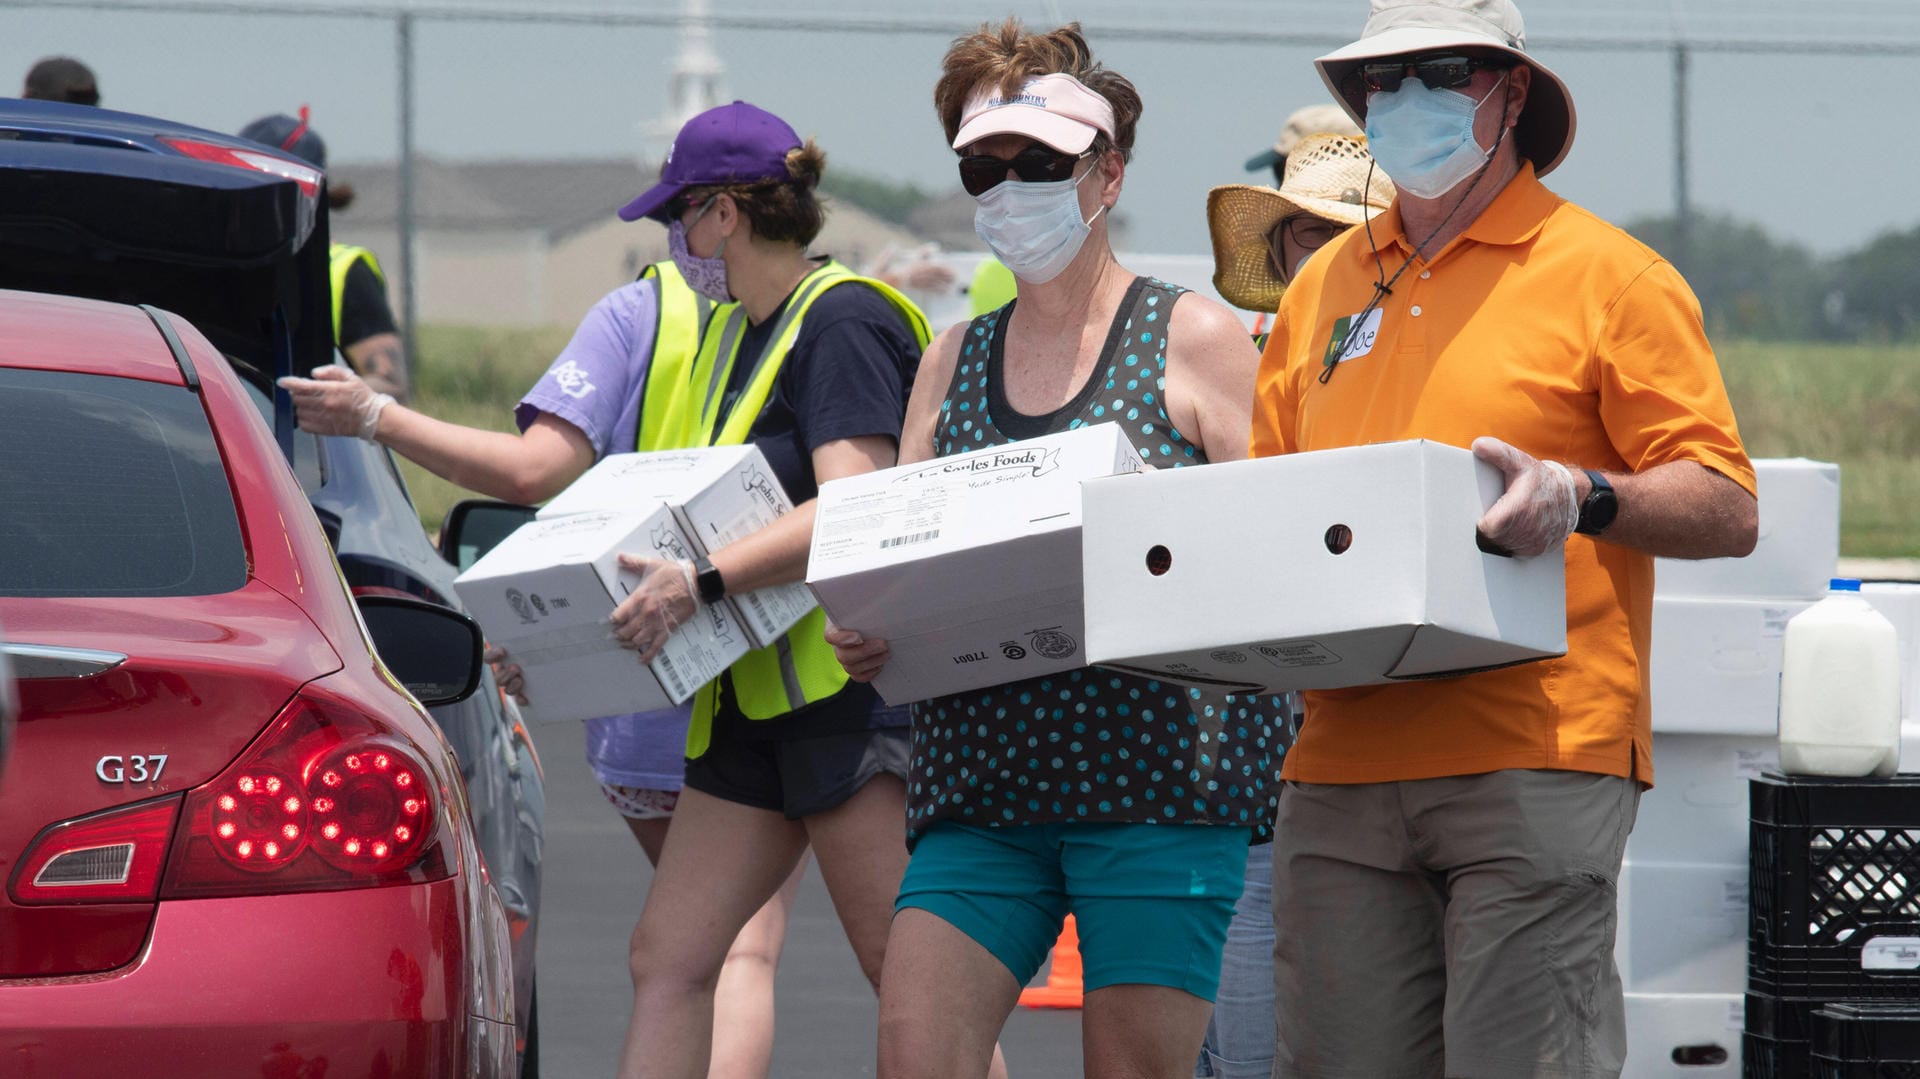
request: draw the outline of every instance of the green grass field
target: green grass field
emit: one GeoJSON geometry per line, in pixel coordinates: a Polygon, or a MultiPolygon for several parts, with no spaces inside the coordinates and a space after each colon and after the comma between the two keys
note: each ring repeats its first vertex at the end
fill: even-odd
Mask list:
{"type": "Polygon", "coordinates": [[[1805,457],[1839,463],[1842,477],[1842,554],[1849,557],[1920,557],[1920,350],[1920,346],[1852,346],[1787,343],[1732,343],[1719,346],[1721,365],[1743,437],[1752,457],[1805,457]]]}
{"type": "MultiPolygon", "coordinates": [[[[1837,462],[1842,466],[1842,554],[1852,557],[1920,557],[1920,346],[1859,346],[1736,342],[1719,345],[1721,365],[1747,447],[1754,457],[1804,457],[1837,462]]],[[[512,431],[512,406],[568,341],[568,329],[508,330],[424,326],[415,370],[416,406],[440,419],[487,429],[512,431]]],[[[433,531],[455,500],[473,496],[402,459],[401,465],[425,525],[433,531]]]]}

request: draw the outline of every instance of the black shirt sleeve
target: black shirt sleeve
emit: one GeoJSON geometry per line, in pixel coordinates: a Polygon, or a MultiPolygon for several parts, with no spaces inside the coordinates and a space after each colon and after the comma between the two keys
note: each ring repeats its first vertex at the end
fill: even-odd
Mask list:
{"type": "Polygon", "coordinates": [[[389,305],[384,285],[362,257],[354,261],[347,273],[342,294],[337,345],[342,349],[373,336],[385,333],[397,333],[397,325],[389,305]]]}
{"type": "Polygon", "coordinates": [[[780,375],[784,391],[793,404],[798,439],[807,452],[834,440],[876,435],[898,439],[922,348],[901,313],[880,292],[858,282],[835,286],[820,296],[808,313],[780,375]]]}

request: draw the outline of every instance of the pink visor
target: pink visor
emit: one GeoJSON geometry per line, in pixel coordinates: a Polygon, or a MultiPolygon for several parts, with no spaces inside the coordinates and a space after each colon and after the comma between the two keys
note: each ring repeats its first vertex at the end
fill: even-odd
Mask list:
{"type": "Polygon", "coordinates": [[[1114,115],[1111,103],[1069,74],[1056,73],[1029,78],[1016,94],[1006,94],[996,85],[982,85],[968,98],[952,148],[958,151],[986,137],[1004,134],[1024,135],[1064,153],[1080,153],[1090,145],[1097,133],[1114,139],[1114,115]]]}

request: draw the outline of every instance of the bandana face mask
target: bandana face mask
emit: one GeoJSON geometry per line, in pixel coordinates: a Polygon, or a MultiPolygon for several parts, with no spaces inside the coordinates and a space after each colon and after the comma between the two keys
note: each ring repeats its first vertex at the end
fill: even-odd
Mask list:
{"type": "Polygon", "coordinates": [[[687,245],[686,234],[715,204],[711,198],[690,224],[683,224],[678,218],[668,224],[670,257],[690,287],[699,294],[716,303],[730,303],[733,298],[728,289],[726,264],[721,257],[727,238],[722,238],[714,256],[705,258],[693,255],[687,245]]]}

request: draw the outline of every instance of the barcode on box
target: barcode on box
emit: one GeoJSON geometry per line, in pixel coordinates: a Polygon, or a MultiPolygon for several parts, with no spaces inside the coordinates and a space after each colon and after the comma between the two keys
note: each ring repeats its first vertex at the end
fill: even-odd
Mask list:
{"type": "Polygon", "coordinates": [[[758,592],[749,592],[746,598],[755,619],[762,623],[770,621],[765,609],[765,606],[758,592]]]}
{"type": "Polygon", "coordinates": [[[661,673],[669,683],[668,689],[671,696],[677,699],[683,699],[687,694],[684,681],[679,674],[669,656],[663,653],[657,657],[656,661],[661,673]]]}
{"type": "Polygon", "coordinates": [[[884,539],[878,547],[883,550],[901,546],[926,542],[938,537],[940,533],[939,528],[916,533],[884,539]]]}

